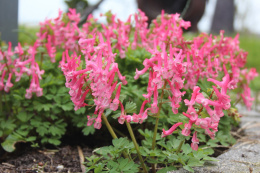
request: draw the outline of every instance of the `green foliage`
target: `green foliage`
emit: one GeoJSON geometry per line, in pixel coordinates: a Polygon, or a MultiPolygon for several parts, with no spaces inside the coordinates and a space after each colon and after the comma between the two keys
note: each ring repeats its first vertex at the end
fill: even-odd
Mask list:
{"type": "Polygon", "coordinates": [[[138,169],[139,165],[135,163],[132,159],[124,158],[122,158],[123,152],[127,153],[127,155],[130,155],[134,150],[134,146],[132,142],[129,142],[127,138],[120,138],[112,140],[113,146],[108,146],[96,149],[91,157],[87,157],[85,158],[89,161],[85,163],[87,168],[86,171],[88,172],[92,170],[93,171],[98,173],[101,172],[108,172],[119,173],[123,172],[130,173],[134,173],[138,172],[138,169]]]}
{"type": "Polygon", "coordinates": [[[16,84],[8,94],[1,92],[2,96],[1,98],[2,108],[0,116],[1,123],[0,128],[0,134],[2,146],[6,151],[11,152],[15,150],[15,144],[19,142],[30,142],[34,146],[49,144],[55,145],[56,146],[61,144],[61,139],[66,133],[68,126],[72,126],[76,129],[81,129],[84,135],[94,134],[95,129],[86,125],[87,121],[86,114],[87,110],[83,108],[75,112],[74,110],[74,106],[70,99],[69,90],[64,86],[65,80],[63,74],[57,67],[58,63],[53,64],[49,60],[45,60],[41,67],[45,70],[45,74],[42,77],[40,84],[43,89],[43,96],[39,97],[33,96],[32,100],[24,97],[26,89],[30,84],[28,78],[22,78],[20,82],[16,84]]]}

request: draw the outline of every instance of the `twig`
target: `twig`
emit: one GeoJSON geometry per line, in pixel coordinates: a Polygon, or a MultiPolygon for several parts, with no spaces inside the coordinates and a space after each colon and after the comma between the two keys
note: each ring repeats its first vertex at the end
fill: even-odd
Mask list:
{"type": "Polygon", "coordinates": [[[86,171],[85,167],[83,163],[84,163],[84,157],[83,152],[80,146],[77,146],[78,151],[80,160],[80,166],[83,173],[87,172],[86,171]]]}
{"type": "Polygon", "coordinates": [[[3,162],[2,165],[8,166],[9,167],[14,168],[15,166],[11,164],[3,162]]]}

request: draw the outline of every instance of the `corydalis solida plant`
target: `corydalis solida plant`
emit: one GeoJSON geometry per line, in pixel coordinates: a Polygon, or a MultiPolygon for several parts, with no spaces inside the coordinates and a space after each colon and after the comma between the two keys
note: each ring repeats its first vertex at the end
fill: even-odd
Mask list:
{"type": "MultiPolygon", "coordinates": [[[[55,53],[58,48],[64,50],[60,66],[66,79],[65,85],[70,89],[69,93],[76,110],[86,106],[95,106],[94,115],[88,115],[87,125],[93,125],[97,129],[101,129],[103,112],[107,109],[116,110],[121,109],[121,113],[118,119],[119,124],[144,123],[148,117],[152,116],[156,118],[154,134],[156,136],[159,119],[163,104],[171,106],[172,114],[176,114],[180,112],[182,105],[187,106],[182,115],[188,117],[188,122],[177,122],[168,130],[162,129],[162,137],[170,136],[177,128],[182,127],[182,135],[187,136],[192,135],[191,145],[192,149],[197,150],[199,141],[197,137],[197,129],[203,129],[213,140],[218,128],[220,118],[224,115],[223,110],[227,110],[231,107],[229,92],[235,88],[242,87],[243,91],[238,93],[244,101],[247,107],[251,107],[253,99],[250,94],[249,82],[258,74],[254,69],[248,70],[244,68],[247,53],[239,48],[238,35],[233,39],[224,36],[224,32],[220,32],[220,37],[203,34],[188,41],[183,36],[183,30],[189,27],[190,23],[182,20],[178,14],[168,15],[163,12],[152,24],[148,29],[147,18],[142,11],[134,15],[134,22],[130,16],[127,22],[123,22],[110,13],[106,14],[108,18],[108,24],[99,26],[91,15],[81,29],[77,27],[80,17],[74,10],[70,9],[68,14],[63,16],[61,11],[57,18],[48,20],[42,23],[38,38],[34,45],[24,51],[19,44],[13,53],[10,47],[5,51],[0,51],[1,79],[0,88],[8,92],[12,86],[11,79],[15,77],[17,83],[23,74],[31,75],[30,86],[26,93],[26,98],[31,98],[34,91],[38,97],[42,95],[42,91],[39,85],[43,72],[35,59],[35,54],[39,52],[39,47],[45,47],[52,63],[55,62],[55,53]],[[124,102],[120,100],[121,88],[127,85],[126,77],[120,73],[117,58],[129,58],[125,55],[129,49],[141,48],[150,53],[151,57],[143,60],[143,69],[136,69],[135,80],[148,73],[149,77],[147,84],[147,93],[143,94],[144,100],[139,113],[129,114],[125,109],[124,102]],[[205,96],[197,84],[204,79],[210,81],[212,85],[210,97],[205,96]],[[189,99],[184,99],[188,90],[191,94],[189,99]],[[207,116],[203,117],[201,112],[206,112],[207,116]],[[119,56],[115,52],[119,52],[119,56]]],[[[154,138],[152,150],[156,147],[154,138]]]]}

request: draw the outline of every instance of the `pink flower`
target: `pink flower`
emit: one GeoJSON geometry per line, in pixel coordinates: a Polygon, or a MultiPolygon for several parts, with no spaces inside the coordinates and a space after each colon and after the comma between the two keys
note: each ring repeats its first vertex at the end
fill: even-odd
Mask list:
{"type": "Polygon", "coordinates": [[[102,122],[101,117],[104,110],[100,109],[102,110],[99,110],[98,116],[95,120],[94,127],[96,129],[100,129],[102,126],[102,122]]]}
{"type": "Polygon", "coordinates": [[[55,63],[53,62],[57,61],[55,60],[55,56],[56,48],[54,47],[52,47],[51,42],[51,37],[49,34],[48,39],[48,41],[45,45],[48,53],[50,57],[51,62],[55,63]]]}
{"type": "Polygon", "coordinates": [[[110,109],[114,111],[116,111],[118,108],[119,103],[119,99],[121,88],[121,83],[118,87],[116,94],[116,95],[113,101],[110,105],[110,109]]]}
{"type": "Polygon", "coordinates": [[[228,109],[231,107],[230,101],[231,102],[230,96],[229,96],[226,94],[225,93],[221,94],[218,89],[214,86],[212,86],[214,90],[216,95],[217,95],[218,99],[218,100],[222,105],[223,109],[227,110],[228,109]]]}
{"type": "Polygon", "coordinates": [[[195,104],[195,100],[198,94],[199,94],[200,88],[198,86],[194,86],[192,96],[190,101],[186,99],[184,101],[186,106],[187,104],[188,108],[189,106],[193,106],[195,104]]]}
{"type": "Polygon", "coordinates": [[[118,118],[118,122],[121,124],[125,124],[124,123],[126,119],[126,116],[124,111],[124,107],[122,103],[119,101],[119,102],[121,109],[121,114],[118,118]]]}
{"type": "Polygon", "coordinates": [[[192,139],[191,148],[196,151],[198,150],[198,147],[199,141],[197,137],[197,132],[198,131],[194,132],[192,139]]]}
{"type": "Polygon", "coordinates": [[[141,123],[139,124],[143,123],[143,121],[147,119],[148,115],[147,116],[147,111],[151,109],[149,108],[144,111],[144,108],[147,102],[148,104],[148,101],[146,100],[142,103],[142,106],[141,106],[139,114],[135,114],[134,112],[133,117],[137,118],[137,121],[135,121],[141,123]]]}
{"type": "Polygon", "coordinates": [[[251,91],[248,85],[245,84],[241,87],[243,87],[244,91],[241,95],[242,98],[248,110],[252,110],[251,109],[254,99],[255,98],[251,97],[251,91]]]}
{"type": "Polygon", "coordinates": [[[12,73],[9,73],[9,76],[5,86],[4,89],[5,92],[9,92],[10,88],[13,87],[13,84],[11,83],[12,73]]]}
{"type": "Polygon", "coordinates": [[[189,123],[187,123],[184,125],[184,129],[182,130],[182,134],[185,136],[189,136],[191,132],[190,130],[192,126],[193,122],[192,124],[192,121],[189,121],[189,123]]]}
{"type": "Polygon", "coordinates": [[[183,124],[184,123],[180,122],[175,124],[170,128],[170,129],[166,131],[165,132],[164,128],[161,136],[162,138],[167,136],[173,133],[177,127],[183,124]]]}
{"type": "Polygon", "coordinates": [[[228,75],[227,73],[222,79],[222,81],[221,82],[211,78],[210,78],[206,81],[210,81],[214,83],[220,87],[221,89],[221,94],[226,94],[227,93],[228,85],[230,81],[229,73],[228,75]]]}
{"type": "Polygon", "coordinates": [[[4,89],[4,80],[6,72],[6,70],[2,70],[4,71],[0,70],[2,71],[1,79],[0,84],[0,91],[4,89]]]}
{"type": "Polygon", "coordinates": [[[151,105],[151,109],[150,109],[153,114],[157,113],[159,108],[158,108],[157,104],[158,106],[158,99],[157,101],[158,95],[157,86],[155,86],[154,89],[154,95],[153,93],[154,97],[153,105],[152,103],[151,105]]]}
{"type": "Polygon", "coordinates": [[[87,126],[91,126],[96,118],[94,117],[92,117],[88,115],[87,118],[88,119],[87,126]]]}

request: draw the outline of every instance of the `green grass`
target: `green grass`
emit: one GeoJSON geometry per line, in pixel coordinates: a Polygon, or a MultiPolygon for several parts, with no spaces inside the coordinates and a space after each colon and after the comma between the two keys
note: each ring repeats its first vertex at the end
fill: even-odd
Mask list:
{"type": "MultiPolygon", "coordinates": [[[[256,68],[257,72],[260,73],[260,37],[256,36],[248,35],[241,35],[239,39],[240,41],[240,47],[246,51],[248,52],[246,67],[251,68],[256,68]]],[[[257,77],[252,81],[250,86],[253,90],[258,91],[260,90],[260,75],[257,77]]]]}
{"type": "Polygon", "coordinates": [[[246,66],[248,67],[252,67],[256,68],[259,73],[260,71],[260,38],[256,36],[251,36],[241,35],[239,41],[240,39],[240,47],[246,51],[248,52],[248,54],[246,66]]]}
{"type": "Polygon", "coordinates": [[[18,35],[18,41],[23,45],[27,44],[28,45],[33,45],[37,37],[36,38],[36,33],[39,32],[40,27],[38,26],[32,26],[34,27],[29,26],[29,27],[24,25],[20,25],[18,31],[17,29],[18,35]]]}

